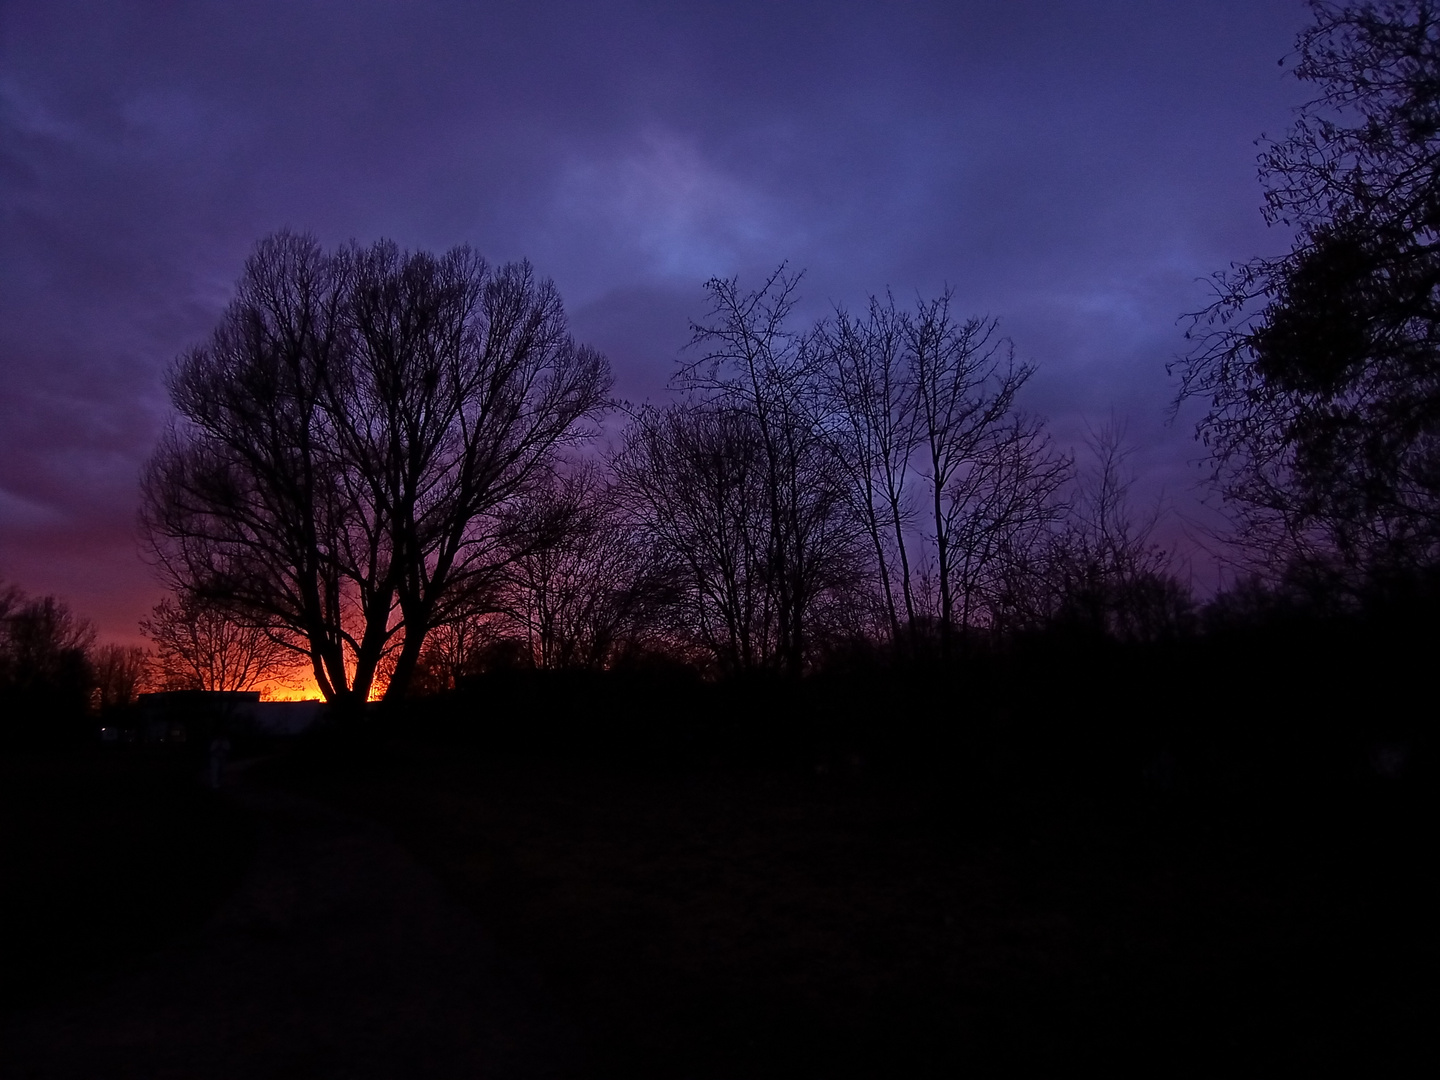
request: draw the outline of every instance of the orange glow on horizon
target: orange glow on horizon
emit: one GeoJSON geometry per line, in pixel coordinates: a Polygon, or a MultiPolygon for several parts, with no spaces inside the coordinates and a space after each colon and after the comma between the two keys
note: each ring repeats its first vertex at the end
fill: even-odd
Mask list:
{"type": "MultiPolygon", "coordinates": [[[[259,684],[255,687],[260,690],[262,700],[279,702],[288,701],[312,701],[323,700],[323,696],[311,672],[296,669],[294,675],[281,679],[273,679],[259,684]]],[[[382,697],[388,684],[386,680],[377,677],[372,685],[367,701],[377,701],[382,697]]]]}
{"type": "Polygon", "coordinates": [[[283,684],[272,682],[260,684],[257,688],[261,691],[261,700],[278,702],[287,701],[321,700],[322,696],[312,677],[301,684],[291,683],[283,684]]]}

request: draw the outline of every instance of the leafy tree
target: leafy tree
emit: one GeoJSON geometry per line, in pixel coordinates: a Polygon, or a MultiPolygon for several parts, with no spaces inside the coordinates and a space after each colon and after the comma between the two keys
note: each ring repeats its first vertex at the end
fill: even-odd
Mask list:
{"type": "Polygon", "coordinates": [[[1440,4],[1427,0],[1341,4],[1311,0],[1312,23],[1298,37],[1295,77],[1318,90],[1282,140],[1266,142],[1260,160],[1267,223],[1293,229],[1295,241],[1287,255],[1252,260],[1216,277],[1218,299],[1195,319],[1196,350],[1182,365],[1181,399],[1200,396],[1211,403],[1197,430],[1213,456],[1215,473],[1252,555],[1292,564],[1306,562],[1353,573],[1430,563],[1440,556],[1440,152],[1440,4]]]}

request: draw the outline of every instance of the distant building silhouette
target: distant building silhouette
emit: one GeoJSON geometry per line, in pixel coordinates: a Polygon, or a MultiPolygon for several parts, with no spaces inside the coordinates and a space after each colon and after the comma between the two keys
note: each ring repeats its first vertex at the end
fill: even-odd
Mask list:
{"type": "Polygon", "coordinates": [[[178,743],[188,741],[200,730],[209,731],[222,727],[237,732],[282,736],[299,734],[319,720],[327,707],[323,701],[262,701],[260,691],[222,691],[183,690],[140,694],[138,700],[137,739],[149,743],[178,743]]]}

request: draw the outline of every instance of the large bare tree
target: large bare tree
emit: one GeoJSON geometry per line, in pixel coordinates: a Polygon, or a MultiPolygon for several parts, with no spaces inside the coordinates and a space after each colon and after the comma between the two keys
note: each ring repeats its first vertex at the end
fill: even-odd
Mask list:
{"type": "Polygon", "coordinates": [[[166,577],[178,590],[228,606],[305,658],[325,699],[351,708],[368,698],[379,672],[392,665],[386,697],[402,695],[428,632],[496,580],[507,558],[502,535],[503,508],[543,473],[557,449],[588,435],[586,421],[604,409],[611,378],[604,357],[572,340],[557,291],[524,263],[493,268],[464,246],[442,255],[402,251],[390,242],[325,252],[313,237],[281,232],[262,241],[247,263],[236,293],[209,342],[179,359],[168,381],[178,416],[145,470],[143,521],[166,577]]]}

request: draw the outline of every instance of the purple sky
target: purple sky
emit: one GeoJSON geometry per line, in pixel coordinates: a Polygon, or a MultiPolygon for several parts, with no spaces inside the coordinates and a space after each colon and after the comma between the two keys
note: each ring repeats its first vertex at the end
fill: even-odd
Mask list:
{"type": "Polygon", "coordinates": [[[1179,316],[1206,303],[1205,277],[1231,261],[1285,248],[1260,220],[1254,138],[1283,131],[1304,92],[1277,64],[1307,19],[1301,0],[963,0],[874,3],[629,3],[219,2],[86,3],[6,0],[0,19],[0,573],[33,593],[58,592],[113,640],[129,640],[158,593],[135,543],[136,476],[168,411],[161,380],[168,362],[208,332],[255,240],[281,226],[313,230],[326,244],[382,238],[437,250],[467,241],[494,262],[527,257],[562,290],[577,336],[609,354],[623,396],[660,399],[712,274],[756,282],[783,259],[805,270],[804,317],[891,287],[902,301],[953,284],[961,313],[998,316],[1021,358],[1040,366],[1026,399],[1068,444],[1112,415],[1126,420],[1148,498],[1163,490],[1181,513],[1196,514],[1197,450],[1189,421],[1166,427],[1167,361],[1185,348],[1179,316]]]}

